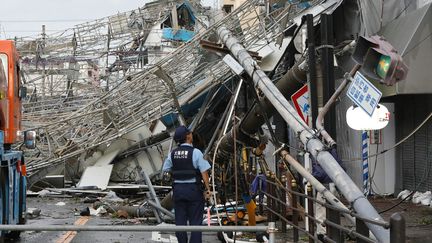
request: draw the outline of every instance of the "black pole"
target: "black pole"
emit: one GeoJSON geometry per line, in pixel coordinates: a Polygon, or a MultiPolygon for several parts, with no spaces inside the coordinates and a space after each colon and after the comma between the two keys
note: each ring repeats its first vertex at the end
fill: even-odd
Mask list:
{"type": "Polygon", "coordinates": [[[308,78],[310,93],[311,110],[312,120],[312,124],[315,128],[315,122],[317,118],[318,114],[318,105],[317,82],[316,60],[315,55],[315,39],[314,34],[313,15],[309,13],[306,17],[307,31],[307,36],[308,58],[308,65],[309,73],[308,78]]]}
{"type": "Polygon", "coordinates": [[[390,242],[395,243],[405,242],[406,238],[406,232],[405,234],[406,229],[405,220],[403,216],[399,213],[395,213],[391,215],[390,220],[390,242]]]}
{"type": "MultiPolygon", "coordinates": [[[[322,49],[321,47],[322,60],[321,65],[322,69],[323,83],[323,102],[324,104],[328,101],[335,90],[334,72],[334,68],[333,49],[331,46],[333,45],[333,22],[332,15],[322,14],[321,17],[321,41],[322,49]]],[[[336,119],[335,106],[332,106],[327,113],[324,122],[324,127],[325,129],[333,139],[336,139],[336,119]]]]}
{"type": "MultiPolygon", "coordinates": [[[[356,232],[364,236],[369,238],[369,230],[367,226],[364,221],[358,218],[356,218],[356,232]]],[[[365,241],[359,237],[357,237],[356,242],[357,243],[366,243],[366,241],[365,241]]]]}
{"type": "MultiPolygon", "coordinates": [[[[299,208],[297,206],[298,201],[297,199],[297,195],[294,193],[291,194],[292,198],[291,202],[292,210],[292,222],[294,226],[299,226],[298,222],[299,220],[299,212],[295,209],[299,208]]],[[[297,227],[294,227],[293,230],[293,242],[298,242],[299,238],[299,231],[297,227]]],[[[294,178],[291,182],[291,190],[295,192],[297,188],[296,180],[294,178]]]]}
{"type": "MultiPolygon", "coordinates": [[[[326,224],[326,233],[330,238],[336,242],[341,243],[345,242],[344,241],[343,232],[339,229],[328,224],[326,224]]],[[[341,225],[340,212],[336,210],[331,209],[326,207],[326,220],[338,225],[341,225]]]]}
{"type": "MultiPolygon", "coordinates": [[[[309,199],[308,200],[308,212],[309,218],[308,222],[309,228],[309,234],[313,236],[315,233],[315,221],[314,221],[310,218],[314,218],[315,217],[314,208],[314,201],[309,199]]],[[[310,183],[308,183],[307,188],[307,194],[309,197],[313,197],[313,192],[312,187],[310,183]]],[[[313,243],[315,242],[314,238],[310,236],[309,237],[309,243],[313,243]]]]}

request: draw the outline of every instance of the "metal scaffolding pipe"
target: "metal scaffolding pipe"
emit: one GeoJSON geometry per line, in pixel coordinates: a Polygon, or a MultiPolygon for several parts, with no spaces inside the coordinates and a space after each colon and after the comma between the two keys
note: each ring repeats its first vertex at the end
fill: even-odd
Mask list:
{"type": "MultiPolygon", "coordinates": [[[[335,196],[321,183],[311,174],[296,160],[285,150],[282,149],[280,152],[281,157],[297,170],[304,178],[312,184],[317,191],[322,193],[329,203],[334,206],[341,208],[345,210],[348,210],[344,204],[335,196]]],[[[352,216],[348,214],[344,214],[344,215],[351,223],[355,224],[355,220],[352,216]]]]}
{"type": "MultiPolygon", "coordinates": [[[[288,124],[299,136],[302,143],[306,145],[307,150],[315,157],[324,170],[338,187],[347,200],[351,203],[356,212],[363,217],[382,220],[382,218],[351,179],[340,166],[330,153],[326,149],[322,142],[311,132],[294,109],[288,102],[283,95],[259,67],[253,59],[245,49],[226,27],[222,26],[217,29],[218,36],[230,50],[234,56],[241,64],[245,70],[252,78],[255,84],[269,101],[270,101],[288,124]]],[[[389,231],[380,226],[367,223],[368,227],[380,242],[389,242],[389,231]]]]}
{"type": "Polygon", "coordinates": [[[171,218],[171,219],[175,219],[175,214],[170,211],[164,208],[164,207],[157,203],[150,200],[147,200],[147,203],[154,207],[158,210],[160,211],[171,218]]]}
{"type": "Polygon", "coordinates": [[[108,225],[0,225],[0,231],[116,231],[120,231],[157,232],[164,232],[185,231],[194,232],[198,231],[205,232],[228,232],[232,231],[237,232],[250,232],[265,231],[270,228],[272,228],[269,222],[269,226],[178,226],[174,225],[170,226],[143,226],[145,225],[137,226],[130,226],[108,225]]]}
{"type": "MultiPolygon", "coordinates": [[[[262,113],[265,112],[266,116],[270,117],[274,114],[275,110],[274,106],[269,101],[266,97],[259,97],[260,104],[254,104],[249,110],[241,122],[230,130],[222,140],[220,144],[220,151],[226,151],[230,154],[232,150],[234,133],[236,134],[236,140],[249,145],[250,146],[255,147],[259,145],[259,141],[252,137],[252,135],[259,131],[260,126],[265,123],[265,119],[262,113]]],[[[299,62],[292,67],[289,71],[278,80],[275,84],[277,88],[285,97],[289,97],[296,91],[302,87],[306,81],[306,72],[304,66],[299,62]]]]}
{"type": "MultiPolygon", "coordinates": [[[[162,207],[156,193],[154,189],[151,181],[145,170],[141,170],[140,175],[145,179],[145,183],[146,183],[149,189],[148,195],[151,197],[149,198],[155,201],[156,207],[153,207],[154,211],[155,211],[155,215],[158,220],[158,222],[161,222],[162,216],[160,210],[162,207]]],[[[150,203],[150,200],[149,201],[150,203]]]]}

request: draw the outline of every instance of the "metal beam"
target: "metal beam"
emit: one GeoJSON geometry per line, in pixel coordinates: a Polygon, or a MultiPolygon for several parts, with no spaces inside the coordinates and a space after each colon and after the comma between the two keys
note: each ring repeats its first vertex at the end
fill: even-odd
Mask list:
{"type": "MultiPolygon", "coordinates": [[[[317,191],[322,193],[329,203],[336,207],[338,207],[344,210],[348,211],[348,208],[335,196],[321,183],[311,174],[297,161],[286,151],[281,149],[280,153],[281,157],[297,170],[311,185],[313,185],[316,190],[317,191]]],[[[348,214],[344,214],[344,215],[351,223],[355,224],[355,220],[352,216],[348,214]]]]}
{"type": "Polygon", "coordinates": [[[178,100],[175,86],[174,81],[162,68],[163,67],[158,66],[158,67],[154,72],[154,74],[163,80],[167,85],[169,89],[170,90],[174,105],[177,110],[178,114],[178,118],[180,123],[180,125],[187,125],[186,121],[184,118],[181,107],[178,100]]]}
{"type": "Polygon", "coordinates": [[[270,222],[268,226],[206,226],[175,226],[177,225],[165,226],[158,225],[152,226],[146,226],[142,225],[138,226],[130,226],[108,225],[0,225],[0,230],[13,231],[117,231],[126,231],[133,232],[131,231],[144,232],[164,232],[185,231],[194,232],[198,231],[205,232],[228,232],[232,231],[241,232],[251,232],[266,231],[272,228],[275,225],[270,222]]]}

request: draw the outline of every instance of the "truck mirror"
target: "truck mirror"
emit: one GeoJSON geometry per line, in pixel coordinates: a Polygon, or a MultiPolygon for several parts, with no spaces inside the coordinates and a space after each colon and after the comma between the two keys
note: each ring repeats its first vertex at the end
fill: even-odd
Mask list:
{"type": "Polygon", "coordinates": [[[27,87],[23,86],[21,86],[19,90],[19,98],[21,99],[26,97],[27,95],[27,87]]]}
{"type": "Polygon", "coordinates": [[[24,139],[25,139],[24,141],[26,148],[30,149],[34,149],[36,146],[36,132],[34,131],[25,131],[24,139]]]}

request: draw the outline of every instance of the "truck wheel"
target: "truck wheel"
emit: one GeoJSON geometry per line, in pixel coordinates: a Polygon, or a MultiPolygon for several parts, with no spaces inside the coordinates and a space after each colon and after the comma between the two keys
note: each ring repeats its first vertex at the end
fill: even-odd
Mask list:
{"type": "Polygon", "coordinates": [[[21,231],[10,231],[10,232],[5,234],[5,238],[9,239],[10,240],[16,240],[20,238],[21,231]]]}
{"type": "Polygon", "coordinates": [[[19,201],[19,206],[20,204],[19,213],[20,217],[19,220],[19,224],[21,225],[25,224],[27,220],[26,203],[26,187],[24,184],[25,180],[26,180],[24,176],[21,176],[20,178],[20,182],[19,201]]]}

